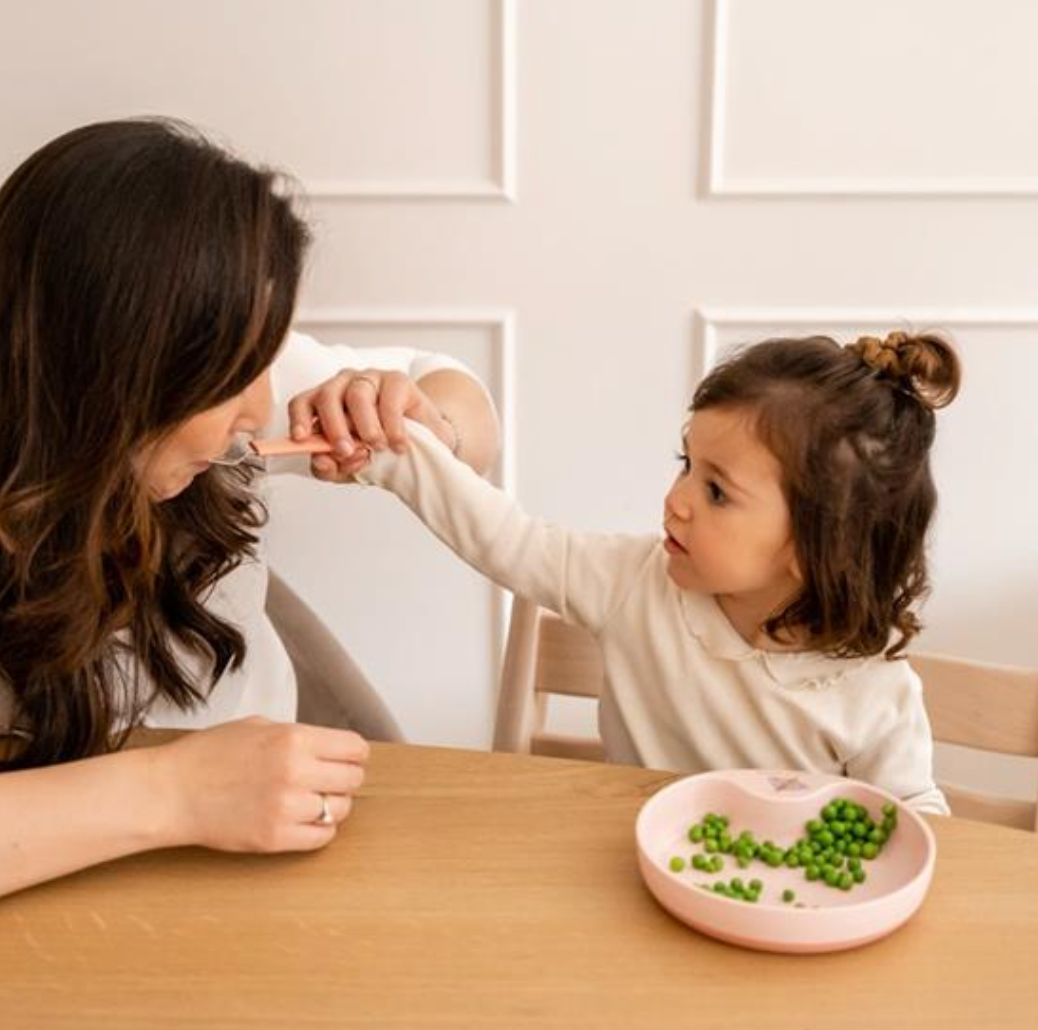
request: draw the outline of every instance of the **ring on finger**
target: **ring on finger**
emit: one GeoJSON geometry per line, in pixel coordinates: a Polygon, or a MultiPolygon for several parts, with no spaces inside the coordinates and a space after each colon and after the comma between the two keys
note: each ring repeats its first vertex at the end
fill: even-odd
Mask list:
{"type": "Polygon", "coordinates": [[[376,393],[380,393],[380,387],[377,381],[369,376],[363,375],[355,375],[350,378],[347,388],[348,389],[357,383],[366,383],[372,387],[376,393]]]}
{"type": "Polygon", "coordinates": [[[319,791],[318,795],[321,801],[322,808],[320,814],[312,821],[317,825],[324,826],[331,825],[334,821],[328,801],[328,795],[319,791]]]}

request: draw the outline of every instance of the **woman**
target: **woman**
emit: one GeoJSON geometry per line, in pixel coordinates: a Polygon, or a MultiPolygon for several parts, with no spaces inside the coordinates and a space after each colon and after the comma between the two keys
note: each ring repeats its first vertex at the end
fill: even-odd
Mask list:
{"type": "MultiPolygon", "coordinates": [[[[263,612],[267,577],[258,545],[264,512],[249,468],[212,466],[237,433],[259,433],[272,417],[272,378],[288,395],[357,359],[288,333],[308,236],[274,174],[240,162],[184,125],[160,119],[87,125],[49,143],[20,166],[0,189],[0,389],[5,415],[0,431],[0,735],[5,746],[0,776],[0,894],[148,847],[197,844],[225,850],[275,851],[317,849],[332,840],[364,775],[367,744],[352,731],[294,724],[295,691],[290,662],[263,612]],[[200,727],[202,731],[157,748],[120,750],[130,729],[143,723],[200,727]]],[[[399,446],[403,415],[423,422],[478,469],[489,465],[497,445],[494,413],[481,386],[450,361],[395,352],[388,368],[342,372],[347,410],[327,414],[323,426],[345,460],[357,444],[399,446]]]]}

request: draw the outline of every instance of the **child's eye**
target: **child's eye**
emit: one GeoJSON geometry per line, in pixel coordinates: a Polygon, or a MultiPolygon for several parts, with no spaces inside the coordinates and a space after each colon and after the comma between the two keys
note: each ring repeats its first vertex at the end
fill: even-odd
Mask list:
{"type": "Polygon", "coordinates": [[[709,480],[706,485],[709,499],[711,504],[720,506],[727,502],[727,496],[721,487],[713,480],[709,480]]]}
{"type": "Polygon", "coordinates": [[[691,463],[688,454],[684,452],[675,452],[674,457],[682,467],[682,475],[688,475],[691,470],[691,463]]]}

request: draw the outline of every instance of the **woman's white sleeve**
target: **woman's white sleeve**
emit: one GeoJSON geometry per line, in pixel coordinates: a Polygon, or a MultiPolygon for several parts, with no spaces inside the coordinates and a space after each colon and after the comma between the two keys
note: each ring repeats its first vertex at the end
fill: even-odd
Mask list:
{"type": "Polygon", "coordinates": [[[342,344],[322,344],[312,337],[293,331],[288,336],[272,367],[273,412],[265,434],[272,437],[288,435],[287,403],[293,396],[318,385],[344,368],[376,368],[387,371],[400,371],[417,380],[433,372],[450,369],[462,372],[481,382],[462,362],[445,355],[405,347],[386,347],[358,348],[342,344]]]}

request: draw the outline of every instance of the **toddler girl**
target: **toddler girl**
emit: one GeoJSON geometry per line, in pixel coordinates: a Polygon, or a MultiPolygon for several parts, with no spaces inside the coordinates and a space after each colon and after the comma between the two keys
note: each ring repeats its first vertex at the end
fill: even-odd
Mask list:
{"type": "MultiPolygon", "coordinates": [[[[713,370],[697,387],[683,433],[679,472],[663,503],[663,537],[581,533],[528,516],[510,498],[452,458],[447,448],[421,426],[411,425],[411,445],[402,454],[380,449],[360,471],[323,456],[314,460],[314,474],[323,479],[355,479],[396,492],[461,558],[498,583],[594,632],[602,648],[606,673],[598,724],[610,760],[692,772],[731,767],[796,768],[848,775],[875,784],[919,810],[946,814],[947,805],[932,776],[932,740],[919,681],[903,651],[921,627],[914,608],[928,587],[924,542],[937,500],[928,460],[935,430],[934,410],[954,399],[961,374],[952,348],[937,336],[895,333],[842,347],[827,337],[770,340],[749,348],[713,370]]],[[[342,403],[331,382],[308,394],[306,410],[342,403]]]]}

